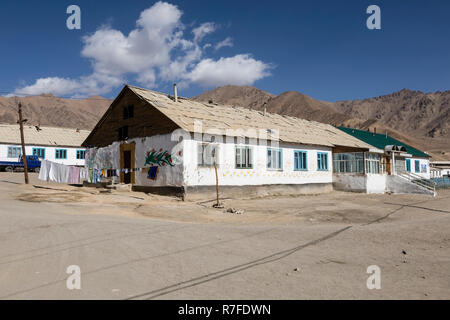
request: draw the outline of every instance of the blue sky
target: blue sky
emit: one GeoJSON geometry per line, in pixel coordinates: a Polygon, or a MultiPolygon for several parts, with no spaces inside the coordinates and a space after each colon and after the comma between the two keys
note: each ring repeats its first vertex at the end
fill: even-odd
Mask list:
{"type": "Polygon", "coordinates": [[[406,88],[428,92],[450,90],[450,40],[449,1],[400,0],[382,1],[349,0],[343,1],[264,1],[208,1],[192,0],[160,2],[150,1],[17,1],[0,2],[0,36],[3,45],[0,51],[0,94],[17,93],[37,94],[48,91],[59,96],[80,97],[98,94],[113,98],[125,82],[170,93],[172,82],[179,82],[181,95],[189,97],[223,84],[247,84],[278,94],[290,90],[302,92],[317,99],[332,101],[372,97],[406,88]],[[66,7],[76,3],[81,9],[81,30],[68,30],[66,26],[66,7]],[[381,8],[381,30],[368,30],[366,26],[366,8],[373,3],[381,8]]]}

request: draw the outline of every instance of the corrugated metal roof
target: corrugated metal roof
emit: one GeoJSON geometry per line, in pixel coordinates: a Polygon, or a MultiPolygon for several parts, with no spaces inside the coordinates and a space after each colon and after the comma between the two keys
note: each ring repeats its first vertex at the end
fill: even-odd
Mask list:
{"type": "MultiPolygon", "coordinates": [[[[79,147],[91,132],[87,130],[80,130],[74,129],[51,127],[40,127],[41,130],[38,131],[35,126],[29,125],[24,125],[24,137],[26,145],[58,146],[79,147]]],[[[0,143],[5,144],[21,144],[19,125],[4,124],[0,124],[0,143]]]]}
{"type": "Polygon", "coordinates": [[[348,134],[353,136],[358,139],[365,142],[370,145],[379,149],[384,150],[386,146],[390,145],[403,146],[406,148],[407,153],[417,157],[424,157],[428,158],[431,157],[427,154],[398,140],[391,137],[385,134],[378,134],[368,131],[360,130],[351,128],[343,127],[339,127],[339,129],[348,134]]]}
{"type": "Polygon", "coordinates": [[[275,114],[267,113],[264,116],[263,112],[249,109],[231,106],[224,106],[213,104],[197,102],[180,97],[177,103],[172,98],[165,94],[128,85],[127,87],[140,97],[155,107],[173,121],[181,128],[189,132],[194,132],[194,122],[199,119],[202,123],[202,132],[208,132],[213,130],[242,129],[244,137],[255,138],[259,138],[259,129],[264,130],[270,129],[279,131],[279,138],[282,142],[317,145],[333,147],[338,146],[361,148],[369,149],[371,146],[355,138],[328,124],[275,114]],[[253,133],[249,129],[256,129],[253,133]]]}

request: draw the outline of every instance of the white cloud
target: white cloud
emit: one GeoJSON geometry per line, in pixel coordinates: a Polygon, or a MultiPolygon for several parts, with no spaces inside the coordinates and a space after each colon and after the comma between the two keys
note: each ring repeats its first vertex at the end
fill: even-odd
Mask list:
{"type": "Polygon", "coordinates": [[[252,84],[256,81],[270,75],[271,66],[261,61],[256,60],[248,54],[242,54],[227,58],[220,58],[219,60],[215,61],[211,59],[205,59],[199,62],[191,72],[187,74],[187,79],[202,86],[208,87],[215,86],[220,86],[229,84],[240,85],[247,85],[252,84]]]}
{"type": "Polygon", "coordinates": [[[208,23],[204,23],[198,27],[194,29],[193,28],[194,40],[195,42],[199,42],[202,41],[205,36],[209,34],[214,32],[216,29],[216,28],[215,24],[211,22],[206,22],[208,23]]]}
{"type": "Polygon", "coordinates": [[[215,31],[218,27],[212,22],[206,22],[193,29],[191,39],[185,37],[184,32],[186,28],[181,21],[182,12],[177,6],[164,2],[157,2],[151,7],[141,12],[134,29],[127,35],[109,26],[103,26],[91,34],[83,37],[83,48],[80,54],[91,61],[93,70],[92,74],[74,79],[58,77],[46,77],[37,79],[34,84],[17,88],[15,93],[30,94],[52,93],[56,95],[67,95],[79,97],[100,94],[105,94],[124,83],[127,78],[131,77],[143,86],[154,88],[165,82],[179,82],[185,87],[192,83],[210,87],[220,84],[250,84],[268,75],[270,67],[262,61],[256,60],[249,55],[238,55],[228,58],[222,58],[217,61],[204,57],[206,49],[212,46],[217,50],[226,46],[233,46],[232,39],[228,37],[215,45],[211,44],[201,45],[201,41],[208,35],[215,31]]]}
{"type": "Polygon", "coordinates": [[[220,42],[215,45],[215,49],[216,51],[222,48],[223,47],[233,47],[233,41],[231,37],[227,37],[227,38],[220,42]]]}
{"type": "Polygon", "coordinates": [[[76,80],[67,78],[55,77],[40,78],[36,80],[34,84],[17,89],[14,93],[16,95],[38,95],[44,93],[51,93],[57,96],[61,96],[70,95],[74,97],[83,97],[101,94],[108,94],[113,88],[122,84],[123,82],[120,78],[112,77],[107,75],[93,74],[76,80]]]}

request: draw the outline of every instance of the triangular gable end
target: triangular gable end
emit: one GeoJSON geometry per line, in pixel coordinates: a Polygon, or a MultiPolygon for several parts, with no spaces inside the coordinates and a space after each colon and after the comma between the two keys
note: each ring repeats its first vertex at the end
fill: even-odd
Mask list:
{"type": "Polygon", "coordinates": [[[168,134],[181,127],[148,101],[144,99],[133,91],[128,85],[124,87],[94,128],[90,134],[83,143],[83,147],[104,147],[109,145],[116,141],[119,141],[119,128],[128,127],[128,139],[151,136],[159,134],[168,134]],[[124,116],[124,108],[132,106],[134,116],[130,117],[124,116]]]}

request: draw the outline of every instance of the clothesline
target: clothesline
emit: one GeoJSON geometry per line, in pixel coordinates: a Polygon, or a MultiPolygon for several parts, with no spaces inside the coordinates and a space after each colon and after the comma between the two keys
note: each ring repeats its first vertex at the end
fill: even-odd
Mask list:
{"type": "Polygon", "coordinates": [[[83,181],[86,181],[90,183],[96,183],[102,181],[102,178],[116,177],[120,176],[120,173],[141,172],[148,172],[149,167],[140,168],[118,169],[109,169],[82,168],[75,166],[70,166],[46,160],[42,160],[39,175],[39,179],[45,181],[51,181],[59,183],[72,184],[79,184],[83,181]]]}

